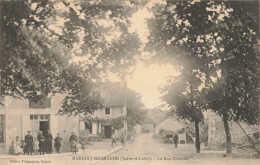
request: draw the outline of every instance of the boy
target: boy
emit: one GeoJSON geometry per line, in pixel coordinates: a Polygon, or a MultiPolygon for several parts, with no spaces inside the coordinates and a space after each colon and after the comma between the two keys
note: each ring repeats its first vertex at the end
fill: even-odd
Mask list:
{"type": "Polygon", "coordinates": [[[56,138],[54,139],[55,143],[55,148],[57,153],[60,153],[60,150],[62,138],[61,138],[59,133],[58,133],[56,138]]]}

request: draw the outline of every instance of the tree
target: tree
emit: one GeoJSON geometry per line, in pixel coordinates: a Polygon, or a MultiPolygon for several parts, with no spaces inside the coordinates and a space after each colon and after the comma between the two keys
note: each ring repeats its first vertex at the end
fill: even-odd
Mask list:
{"type": "Polygon", "coordinates": [[[1,76],[1,94],[5,96],[9,95],[17,98],[34,99],[34,101],[38,101],[44,97],[48,97],[57,93],[66,93],[67,95],[63,102],[62,110],[66,114],[75,114],[91,112],[101,105],[99,101],[91,97],[92,91],[95,87],[95,83],[102,80],[108,69],[119,70],[122,77],[128,71],[128,63],[135,63],[132,54],[138,52],[139,41],[135,34],[128,33],[127,28],[129,23],[127,14],[131,15],[131,12],[136,10],[124,3],[111,7],[104,1],[100,2],[90,1],[83,2],[59,1],[33,1],[24,2],[1,2],[1,18],[2,22],[1,33],[1,68],[0,72],[1,76]]]}
{"type": "Polygon", "coordinates": [[[204,120],[203,113],[201,113],[205,110],[204,108],[202,94],[200,94],[204,91],[200,91],[200,87],[202,83],[200,75],[194,71],[187,71],[185,75],[185,73],[183,69],[182,76],[178,81],[177,81],[165,88],[167,93],[163,98],[171,107],[174,107],[176,115],[185,120],[186,119],[195,124],[195,133],[196,141],[195,145],[197,154],[198,153],[200,153],[200,142],[199,123],[203,121],[204,120]]]}
{"type": "Polygon", "coordinates": [[[127,92],[127,106],[126,104],[127,110],[127,114],[126,118],[128,125],[128,126],[130,130],[134,130],[133,129],[135,125],[144,121],[145,121],[146,115],[146,111],[143,110],[144,106],[141,100],[141,98],[135,91],[128,89],[127,92]]]}
{"type": "Polygon", "coordinates": [[[200,2],[196,1],[190,2],[176,2],[168,1],[165,6],[157,9],[155,19],[151,21],[153,32],[148,49],[154,47],[158,50],[162,50],[161,53],[165,54],[167,58],[176,60],[181,67],[191,70],[198,70],[205,74],[205,90],[207,88],[208,102],[204,104],[214,111],[222,117],[225,129],[227,142],[227,156],[231,155],[232,151],[231,144],[231,136],[227,120],[242,121],[252,124],[257,122],[259,90],[259,61],[257,44],[258,32],[258,24],[253,20],[258,20],[258,10],[255,6],[259,6],[258,2],[245,3],[243,2],[200,2]]]}

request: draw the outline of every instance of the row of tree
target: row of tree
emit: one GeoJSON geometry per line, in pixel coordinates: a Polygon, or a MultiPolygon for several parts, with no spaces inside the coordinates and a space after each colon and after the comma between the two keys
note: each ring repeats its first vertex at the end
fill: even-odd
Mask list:
{"type": "MultiPolygon", "coordinates": [[[[44,1],[31,0],[33,1],[0,1],[1,21],[1,61],[0,68],[1,82],[0,87],[2,96],[11,96],[17,98],[29,99],[36,102],[40,101],[46,97],[50,97],[58,93],[67,93],[59,113],[61,115],[65,114],[74,115],[91,113],[102,106],[101,98],[93,97],[93,90],[106,76],[108,70],[115,72],[122,77],[127,74],[129,66],[134,64],[133,54],[138,53],[140,42],[136,34],[127,32],[130,25],[129,19],[136,10],[135,3],[131,3],[121,2],[114,4],[104,1],[44,1]]],[[[127,90],[127,106],[128,110],[127,119],[130,130],[136,123],[142,121],[145,114],[142,110],[142,104],[140,98],[134,91],[127,90]]],[[[3,99],[0,103],[3,104],[3,99]]]]}
{"type": "Polygon", "coordinates": [[[182,73],[178,81],[173,82],[166,88],[168,93],[164,98],[170,105],[176,107],[176,113],[181,117],[195,122],[197,152],[200,152],[199,125],[203,118],[203,111],[211,109],[223,118],[227,142],[227,154],[231,155],[231,138],[228,120],[243,121],[249,124],[256,124],[259,111],[258,107],[259,93],[259,50],[258,40],[259,36],[258,11],[259,2],[255,1],[249,2],[222,2],[218,1],[214,2],[185,1],[175,2],[170,0],[158,3],[127,1],[110,1],[108,4],[106,0],[96,1],[49,1],[45,0],[41,1],[31,0],[26,2],[18,1],[1,1],[1,59],[0,67],[1,81],[1,95],[29,99],[37,101],[58,93],[67,93],[66,97],[63,102],[61,114],[69,114],[90,113],[99,108],[101,104],[99,100],[91,96],[97,82],[102,80],[107,70],[118,71],[119,75],[123,76],[129,73],[129,67],[136,63],[135,55],[141,54],[140,45],[144,46],[137,32],[130,32],[131,23],[130,18],[138,9],[145,8],[154,14],[148,22],[150,32],[149,41],[145,46],[145,50],[157,54],[154,58],[164,57],[170,62],[177,62],[182,73]]]}
{"type": "Polygon", "coordinates": [[[203,111],[212,110],[222,117],[226,134],[227,154],[229,157],[232,152],[231,136],[228,122],[229,120],[246,122],[248,124],[254,124],[258,123],[259,113],[259,24],[259,2],[254,1],[250,2],[208,2],[204,1],[180,2],[167,1],[166,5],[154,7],[155,13],[155,17],[150,22],[152,33],[148,50],[156,46],[156,50],[161,50],[161,54],[170,60],[173,59],[178,61],[182,75],[176,80],[172,80],[170,84],[165,89],[167,93],[164,97],[164,100],[175,109],[177,115],[184,119],[187,119],[195,123],[196,139],[196,151],[200,153],[199,123],[203,121],[203,111]]]}

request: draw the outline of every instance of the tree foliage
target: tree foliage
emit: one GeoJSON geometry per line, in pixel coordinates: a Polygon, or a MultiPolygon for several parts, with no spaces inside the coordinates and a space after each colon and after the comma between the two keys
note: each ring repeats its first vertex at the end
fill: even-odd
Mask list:
{"type": "Polygon", "coordinates": [[[92,98],[92,91],[95,87],[95,83],[102,80],[106,75],[106,71],[110,69],[118,73],[123,77],[128,71],[128,64],[132,64],[135,62],[131,55],[138,52],[139,40],[135,33],[129,33],[128,28],[129,24],[128,17],[135,11],[134,6],[128,5],[123,2],[118,5],[111,6],[104,1],[36,1],[35,0],[23,2],[1,2],[1,19],[2,23],[1,32],[1,36],[2,40],[1,45],[1,94],[4,96],[12,96],[18,98],[32,99],[38,101],[45,97],[49,97],[58,93],[66,93],[67,95],[63,102],[62,110],[66,113],[73,114],[91,112],[100,106],[100,101],[92,98]]]}
{"type": "MultiPolygon", "coordinates": [[[[147,49],[155,48],[168,58],[177,60],[179,65],[185,70],[197,71],[203,73],[204,89],[207,98],[203,105],[212,110],[224,118],[226,125],[224,126],[228,128],[227,120],[242,121],[250,124],[254,124],[258,122],[259,96],[259,45],[258,47],[259,24],[257,23],[259,11],[258,10],[259,2],[239,2],[201,1],[203,2],[196,1],[180,2],[166,1],[166,5],[153,9],[156,11],[155,18],[150,21],[150,27],[153,31],[147,49]]],[[[193,77],[185,74],[181,76],[193,77]]],[[[226,134],[230,134],[228,129],[226,134]]],[[[231,143],[231,138],[228,142],[231,143]]]]}
{"type": "Polygon", "coordinates": [[[127,114],[126,118],[127,120],[128,126],[131,130],[137,124],[139,124],[145,120],[146,116],[146,111],[144,111],[144,106],[141,100],[141,98],[135,91],[128,89],[127,94],[127,114]]]}

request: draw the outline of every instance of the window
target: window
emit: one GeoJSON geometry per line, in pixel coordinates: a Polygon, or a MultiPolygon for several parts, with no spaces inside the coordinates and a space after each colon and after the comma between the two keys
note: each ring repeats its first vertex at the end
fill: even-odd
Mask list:
{"type": "Polygon", "coordinates": [[[4,115],[0,115],[0,143],[5,143],[5,116],[4,115]]]}
{"type": "Polygon", "coordinates": [[[105,115],[110,115],[110,108],[105,108],[105,115]]]}
{"type": "Polygon", "coordinates": [[[34,115],[34,120],[37,120],[38,119],[38,115],[34,115]]]}
{"type": "Polygon", "coordinates": [[[92,123],[89,121],[85,121],[85,129],[90,131],[89,132],[91,135],[92,133],[92,123]]]}
{"type": "Polygon", "coordinates": [[[35,114],[31,114],[30,116],[30,120],[34,120],[43,121],[48,121],[49,119],[49,115],[43,115],[35,114]]]}
{"type": "Polygon", "coordinates": [[[42,121],[45,117],[45,115],[40,115],[40,119],[42,119],[42,121]]]}

